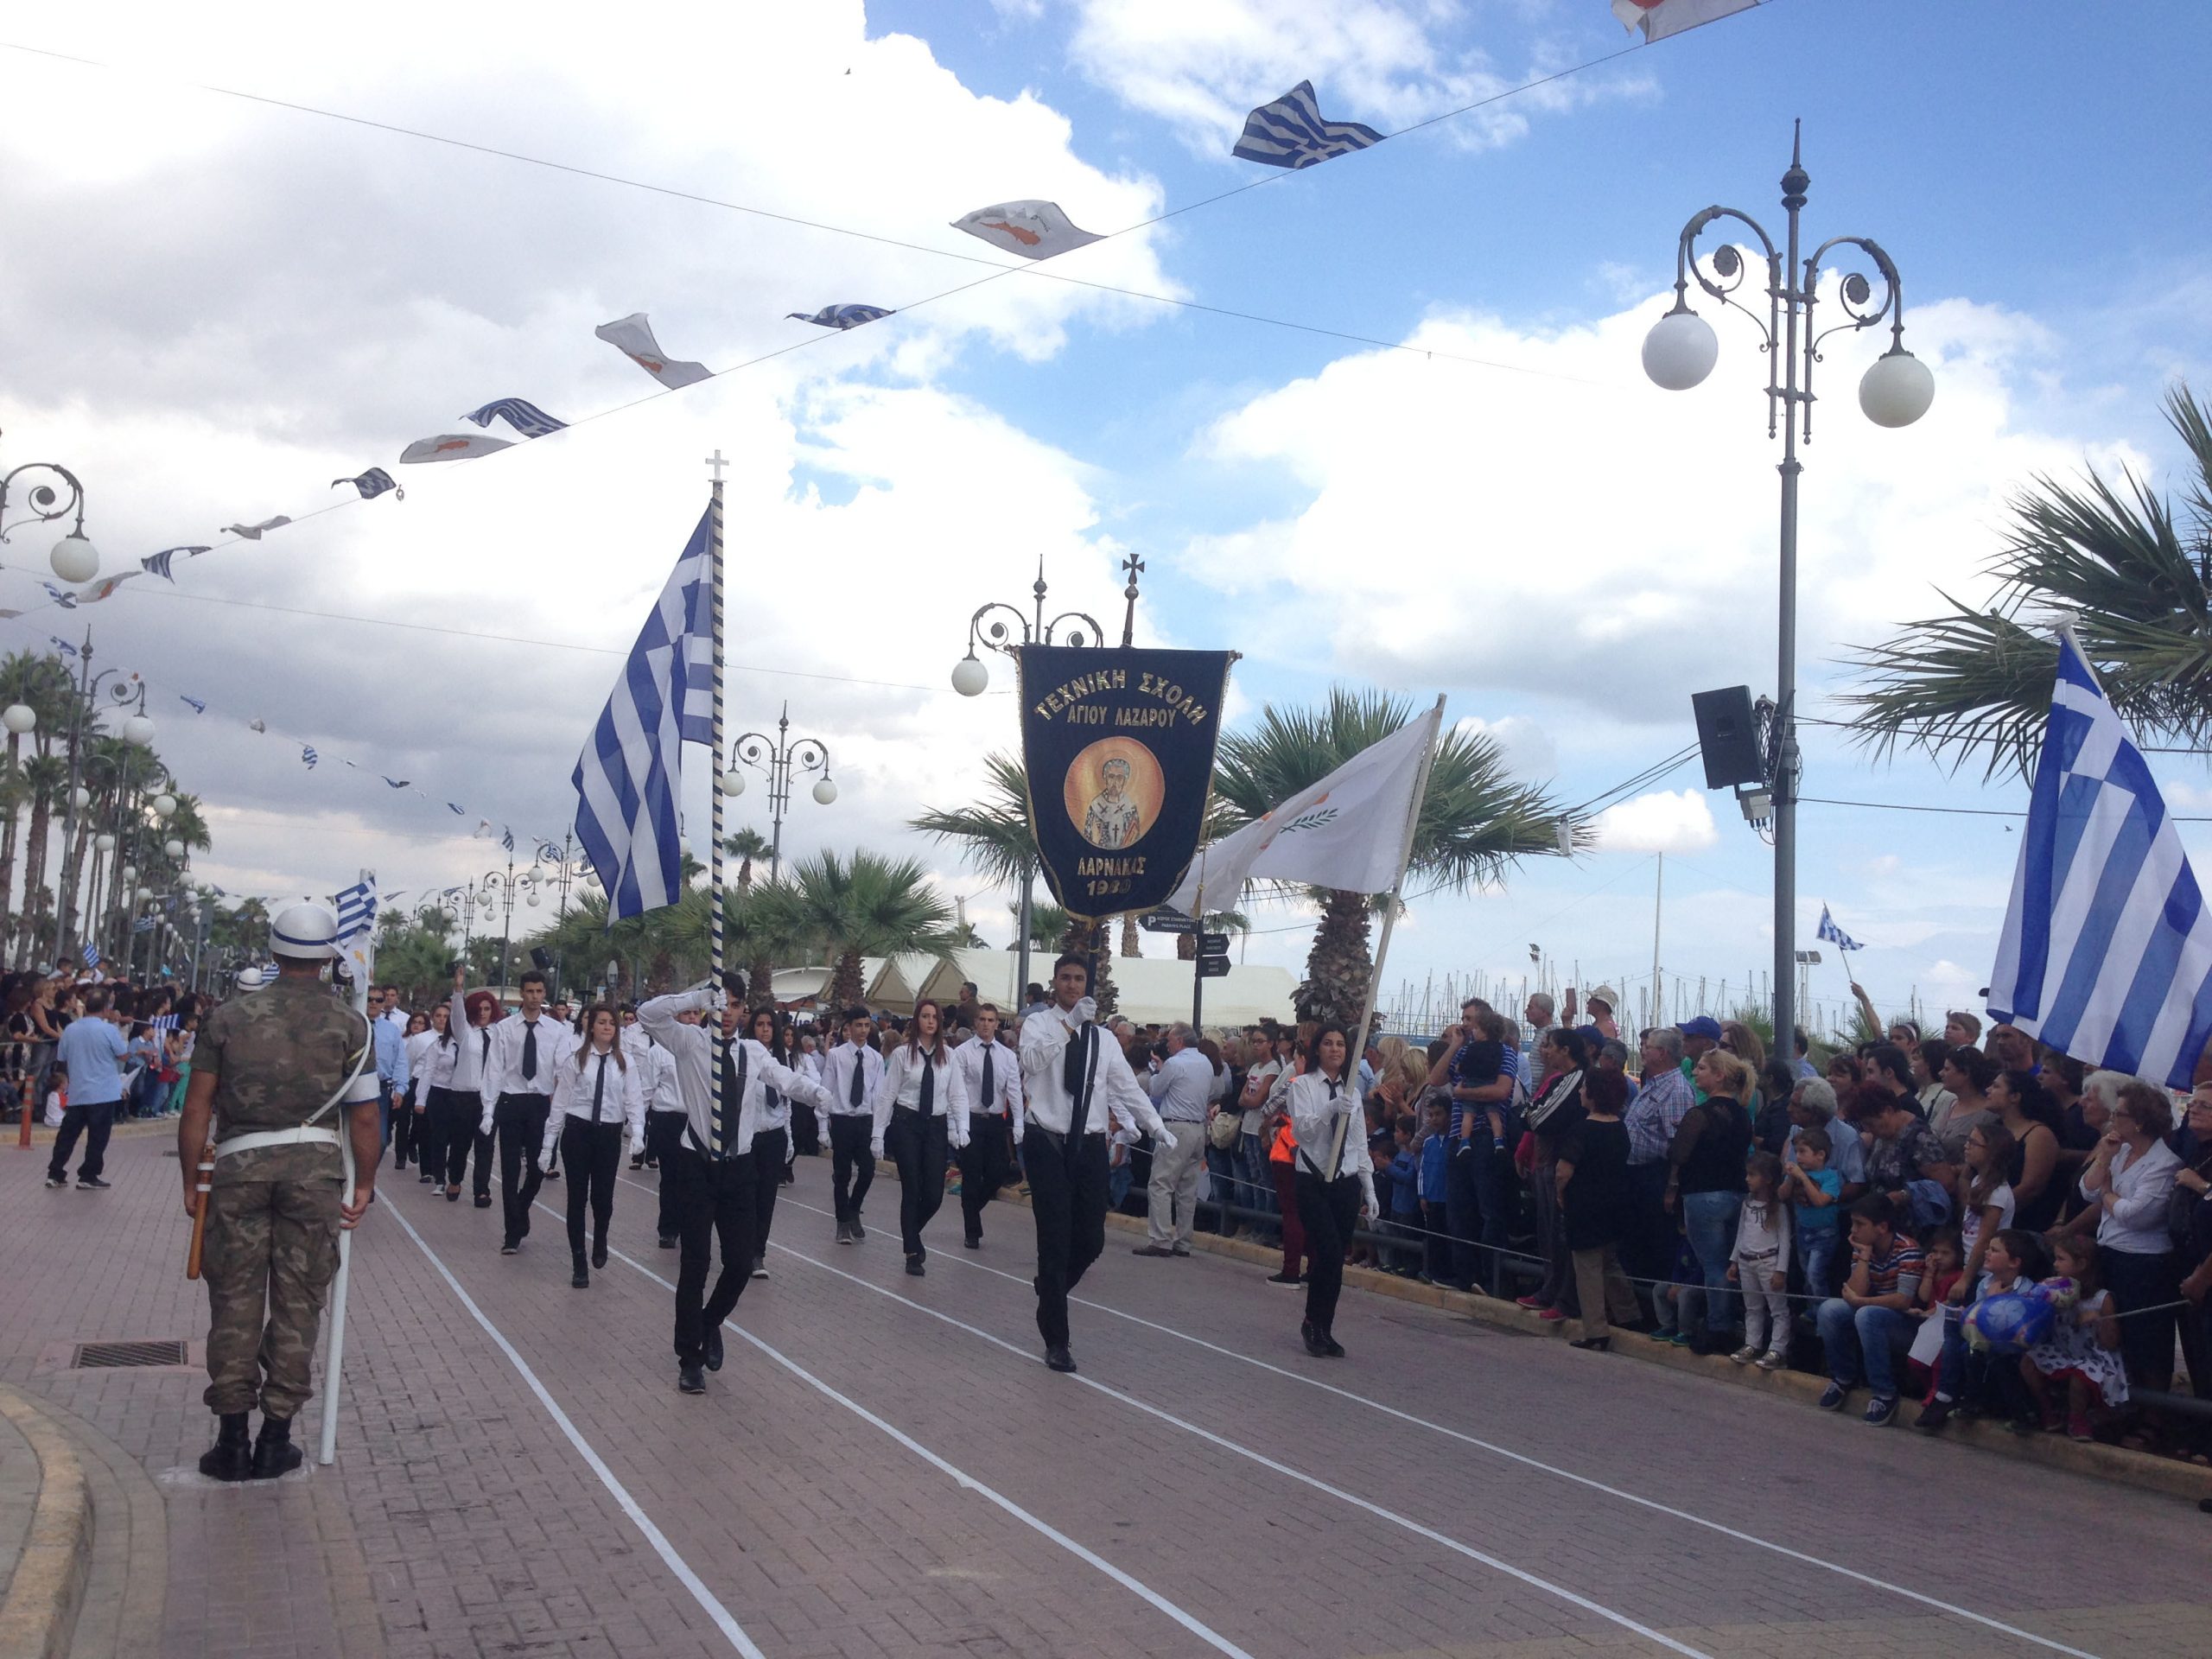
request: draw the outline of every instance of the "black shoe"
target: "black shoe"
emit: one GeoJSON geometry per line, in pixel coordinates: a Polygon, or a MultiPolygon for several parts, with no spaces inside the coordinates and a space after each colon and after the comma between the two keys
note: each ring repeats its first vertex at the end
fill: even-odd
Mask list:
{"type": "Polygon", "coordinates": [[[303,1460],[302,1451],[290,1441],[290,1419],[264,1416],[260,1434],[252,1452],[251,1478],[257,1480],[275,1478],[300,1467],[303,1460]]]}
{"type": "Polygon", "coordinates": [[[473,1201],[474,1208],[484,1209],[491,1207],[492,1200],[488,1193],[474,1193],[473,1201]]]}
{"type": "Polygon", "coordinates": [[[702,1368],[697,1363],[683,1363],[679,1365],[678,1391],[689,1395],[703,1395],[707,1389],[702,1368]]]}
{"type": "Polygon", "coordinates": [[[855,1242],[862,1241],[867,1237],[866,1230],[857,1213],[851,1219],[849,1225],[852,1239],[855,1242]]]}
{"type": "Polygon", "coordinates": [[[556,1181],[561,1179],[561,1172],[557,1167],[553,1169],[543,1172],[543,1179],[546,1181],[556,1181]]]}
{"type": "Polygon", "coordinates": [[[1931,1433],[1940,1432],[1953,1412],[1952,1402],[1939,1396],[1930,1401],[1915,1418],[1912,1427],[1916,1430],[1931,1433]]]}
{"type": "Polygon", "coordinates": [[[840,1221],[836,1226],[836,1243],[842,1245],[849,1245],[853,1241],[853,1234],[851,1225],[849,1222],[840,1221]]]}
{"type": "Polygon", "coordinates": [[[1058,1344],[1047,1347],[1046,1362],[1049,1370],[1061,1373],[1075,1373],[1077,1368],[1067,1344],[1058,1344]]]}
{"type": "Polygon", "coordinates": [[[224,1414],[219,1419],[219,1433],[216,1442],[199,1460],[200,1471],[205,1476],[224,1482],[241,1482],[251,1478],[253,1458],[247,1412],[224,1414]]]}
{"type": "Polygon", "coordinates": [[[516,1236],[518,1242],[526,1239],[531,1230],[531,1223],[530,1216],[526,1211],[521,1219],[518,1230],[516,1236]]]}
{"type": "Polygon", "coordinates": [[[980,1234],[965,1237],[963,1241],[964,1248],[973,1250],[979,1249],[982,1241],[980,1234]]]}
{"type": "Polygon", "coordinates": [[[677,1248],[677,1239],[672,1236],[662,1235],[658,1239],[658,1247],[662,1249],[672,1250],[677,1248]]]}
{"type": "Polygon", "coordinates": [[[595,1268],[604,1269],[607,1266],[608,1255],[608,1249],[604,1240],[594,1241],[591,1259],[591,1265],[595,1268]]]}
{"type": "Polygon", "coordinates": [[[1346,1357],[1346,1351],[1333,1337],[1332,1330],[1325,1330],[1320,1333],[1323,1345],[1326,1356],[1332,1357],[1346,1357]]]}
{"type": "Polygon", "coordinates": [[[426,1185],[433,1184],[434,1179],[428,1172],[418,1173],[418,1184],[426,1185]]]}
{"type": "Polygon", "coordinates": [[[573,1255],[572,1268],[572,1287],[578,1289],[588,1288],[590,1281],[585,1255],[580,1251],[573,1255]]]}
{"type": "Polygon", "coordinates": [[[766,1263],[765,1255],[756,1255],[753,1260],[750,1277],[756,1280],[766,1280],[770,1276],[766,1263]]]}
{"type": "Polygon", "coordinates": [[[1586,1338],[1573,1340],[1569,1344],[1574,1349],[1596,1351],[1610,1351],[1611,1336],[1586,1338]]]}
{"type": "Polygon", "coordinates": [[[629,1166],[633,1172],[642,1169],[644,1166],[644,1158],[642,1154],[633,1155],[631,1159],[629,1166]]]}
{"type": "Polygon", "coordinates": [[[518,1251],[518,1242],[512,1237],[504,1240],[499,1252],[502,1255],[515,1255],[518,1251]]]}
{"type": "Polygon", "coordinates": [[[49,1175],[45,1181],[45,1186],[50,1190],[63,1190],[69,1185],[66,1176],[58,1176],[49,1175]]]}
{"type": "Polygon", "coordinates": [[[1692,1332],[1688,1346],[1692,1353],[1707,1357],[1718,1351],[1724,1339],[1717,1340],[1708,1328],[1702,1326],[1692,1332]]]}
{"type": "Polygon", "coordinates": [[[923,1255],[918,1252],[907,1255],[906,1262],[906,1272],[911,1276],[925,1276],[925,1269],[923,1255]]]}
{"type": "Polygon", "coordinates": [[[1283,1273],[1280,1273],[1268,1276],[1266,1282],[1270,1284],[1293,1287],[1302,1281],[1296,1276],[1283,1273]]]}
{"type": "Polygon", "coordinates": [[[79,1190],[107,1190],[111,1184],[99,1177],[86,1177],[80,1175],[78,1180],[79,1190]]]}
{"type": "Polygon", "coordinates": [[[710,1327],[706,1332],[703,1343],[704,1363],[708,1370],[718,1371],[722,1368],[725,1354],[723,1333],[719,1326],[710,1327]]]}
{"type": "Polygon", "coordinates": [[[458,1201],[461,1195],[458,1187],[448,1189],[444,1195],[448,1203],[454,1203],[458,1201]]]}
{"type": "Polygon", "coordinates": [[[1301,1323],[1301,1336],[1305,1348],[1309,1356],[1319,1357],[1327,1357],[1327,1347],[1319,1331],[1310,1320],[1301,1323]]]}

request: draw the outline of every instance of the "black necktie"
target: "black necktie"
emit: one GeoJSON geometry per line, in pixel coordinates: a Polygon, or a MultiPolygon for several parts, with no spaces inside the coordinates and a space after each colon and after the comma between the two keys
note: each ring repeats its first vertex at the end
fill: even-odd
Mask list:
{"type": "Polygon", "coordinates": [[[856,1109],[862,1105],[864,1084],[863,1068],[863,1052],[856,1046],[853,1051],[852,1071],[849,1094],[849,1103],[856,1109]]]}
{"type": "Polygon", "coordinates": [[[1071,1159],[1074,1157],[1085,1131],[1089,1101],[1086,1072],[1096,1036],[1096,1026],[1086,1022],[1068,1045],[1063,1079],[1071,1098],[1071,1110],[1066,1148],[1071,1159]]]}
{"type": "Polygon", "coordinates": [[[489,1052],[491,1039],[491,1028],[487,1026],[481,1029],[482,1049],[480,1062],[480,1090],[489,1082],[488,1072],[489,1052]]]}
{"type": "Polygon", "coordinates": [[[522,1054],[522,1075],[526,1083],[534,1081],[537,1063],[537,1051],[534,1021],[527,1021],[525,1025],[525,1033],[522,1054]]]}
{"type": "Polygon", "coordinates": [[[603,1098],[605,1078],[605,1070],[607,1056],[602,1053],[599,1058],[599,1063],[595,1077],[592,1111],[592,1121],[595,1124],[599,1122],[600,1111],[603,1098]]]}
{"type": "Polygon", "coordinates": [[[982,1100],[980,1109],[986,1112],[995,1112],[996,1109],[993,1050],[995,1043],[986,1046],[982,1068],[982,1100]]]}
{"type": "Polygon", "coordinates": [[[747,1077],[747,1058],[741,1044],[733,1040],[725,1046],[722,1059],[722,1088],[716,1128],[722,1159],[735,1157],[743,1149],[737,1146],[740,1116],[747,1077]]]}
{"type": "Polygon", "coordinates": [[[918,1110],[925,1118],[931,1115],[933,1105],[934,1063],[925,1054],[922,1058],[922,1073],[918,1100],[918,1110]]]}

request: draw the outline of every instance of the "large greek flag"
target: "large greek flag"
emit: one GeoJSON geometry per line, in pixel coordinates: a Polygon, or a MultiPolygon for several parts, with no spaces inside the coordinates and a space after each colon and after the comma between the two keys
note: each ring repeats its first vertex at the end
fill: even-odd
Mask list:
{"type": "Polygon", "coordinates": [[[1988,1014],[2093,1065],[2134,1073],[2184,1089],[2212,1032],[2212,922],[2160,791],[2069,632],[2063,632],[2052,705],[1990,992],[1988,1014]]]}
{"type": "Polygon", "coordinates": [[[334,895],[338,938],[341,943],[369,931],[374,925],[377,903],[377,892],[374,876],[365,873],[360,880],[334,895]]]}
{"type": "Polygon", "coordinates": [[[572,778],[580,798],[575,829],[607,896],[610,921],[674,904],[681,891],[681,745],[685,741],[711,744],[712,625],[710,582],[711,506],[701,519],[654,606],[577,763],[572,778]]]}
{"type": "Polygon", "coordinates": [[[1320,115],[1312,82],[1303,80],[1281,98],[1251,110],[1242,136],[1231,152],[1235,157],[1293,169],[1302,168],[1381,142],[1384,135],[1360,123],[1327,120],[1320,115]]]}

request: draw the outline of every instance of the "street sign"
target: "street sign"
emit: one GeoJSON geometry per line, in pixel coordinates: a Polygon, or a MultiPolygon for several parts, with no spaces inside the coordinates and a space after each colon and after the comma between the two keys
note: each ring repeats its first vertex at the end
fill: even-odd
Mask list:
{"type": "Polygon", "coordinates": [[[1196,918],[1180,912],[1161,908],[1145,912],[1138,919],[1138,925],[1143,931],[1175,934],[1192,933],[1198,931],[1198,925],[1196,918]]]}
{"type": "Polygon", "coordinates": [[[1202,953],[1209,955],[1222,955],[1226,953],[1229,948],[1229,935],[1225,932],[1202,932],[1198,935],[1198,949],[1202,953]]]}
{"type": "Polygon", "coordinates": [[[1226,956],[1203,956],[1197,959],[1197,976],[1200,979],[1227,976],[1232,966],[1226,956]]]}

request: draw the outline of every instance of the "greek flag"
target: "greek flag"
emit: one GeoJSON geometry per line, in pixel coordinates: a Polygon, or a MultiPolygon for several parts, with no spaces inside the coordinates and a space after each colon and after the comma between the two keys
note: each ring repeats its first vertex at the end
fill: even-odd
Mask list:
{"type": "Polygon", "coordinates": [[[829,306],[812,315],[796,313],[786,314],[788,318],[842,331],[877,321],[893,314],[892,309],[864,304],[848,303],[829,306]]]}
{"type": "Polygon", "coordinates": [[[302,747],[302,758],[308,769],[312,769],[317,765],[319,759],[318,752],[310,745],[302,747]]]}
{"type": "Polygon", "coordinates": [[[518,397],[507,397],[491,402],[461,417],[482,427],[487,427],[494,417],[502,418],[526,438],[536,438],[564,429],[567,423],[553,416],[527,401],[518,397]]]}
{"type": "Polygon", "coordinates": [[[142,569],[174,582],[171,566],[174,558],[181,554],[188,557],[196,556],[211,550],[207,545],[189,545],[166,549],[141,559],[142,569]]]}
{"type": "Polygon", "coordinates": [[[341,941],[348,940],[368,931],[373,925],[377,901],[376,886],[373,876],[365,876],[360,881],[334,895],[338,925],[337,938],[341,941]]]}
{"type": "Polygon", "coordinates": [[[56,636],[49,636],[50,642],[62,656],[73,659],[78,658],[79,653],[78,646],[56,636]]]}
{"type": "Polygon", "coordinates": [[[511,854],[516,850],[516,840],[511,827],[504,829],[501,842],[504,850],[511,854]]]}
{"type": "Polygon", "coordinates": [[[41,582],[41,585],[54,603],[64,609],[73,609],[78,606],[79,600],[76,594],[62,588],[49,582],[41,582]]]}
{"type": "Polygon", "coordinates": [[[101,955],[95,944],[88,942],[83,946],[82,956],[85,967],[89,970],[96,970],[102,959],[101,955]]]}
{"type": "Polygon", "coordinates": [[[450,810],[456,815],[465,816],[465,809],[458,804],[448,802],[447,804],[450,810]]]}
{"type": "Polygon", "coordinates": [[[1861,943],[1849,937],[1834,923],[1827,906],[1824,905],[1817,934],[1820,939],[1834,943],[1840,951],[1847,952],[1864,948],[1861,943]]]}
{"type": "Polygon", "coordinates": [[[410,786],[411,780],[392,779],[380,774],[388,786],[394,789],[404,789],[410,786]]]}
{"type": "MultiPolygon", "coordinates": [[[[352,484],[357,488],[360,499],[372,499],[386,492],[398,490],[397,481],[384,468],[373,467],[358,476],[335,479],[331,483],[331,488],[345,484],[352,484]]],[[[404,489],[398,494],[404,500],[404,489]]]]}
{"type": "Polygon", "coordinates": [[[2092,1065],[2133,1073],[2184,1090],[2212,1033],[2212,921],[2156,782],[2069,630],[2062,632],[2053,700],[1989,995],[1988,1014],[2092,1065]]]}
{"type": "Polygon", "coordinates": [[[181,1016],[174,1014],[166,1014],[152,1017],[148,1022],[150,1030],[165,1033],[176,1029],[180,1022],[181,1016]]]}
{"type": "Polygon", "coordinates": [[[205,715],[207,706],[205,702],[186,694],[179,693],[180,700],[192,709],[195,714],[205,715]]]}
{"type": "Polygon", "coordinates": [[[1302,81],[1280,99],[1251,110],[1242,136],[1231,152],[1235,157],[1293,169],[1302,168],[1382,142],[1383,135],[1359,123],[1328,121],[1320,116],[1311,81],[1302,81]]]}
{"type": "Polygon", "coordinates": [[[711,743],[712,616],[709,587],[714,510],[712,505],[699,522],[653,607],[574,771],[572,779],[580,798],[575,825],[579,839],[607,895],[610,920],[675,904],[680,892],[682,743],[711,743]]]}

